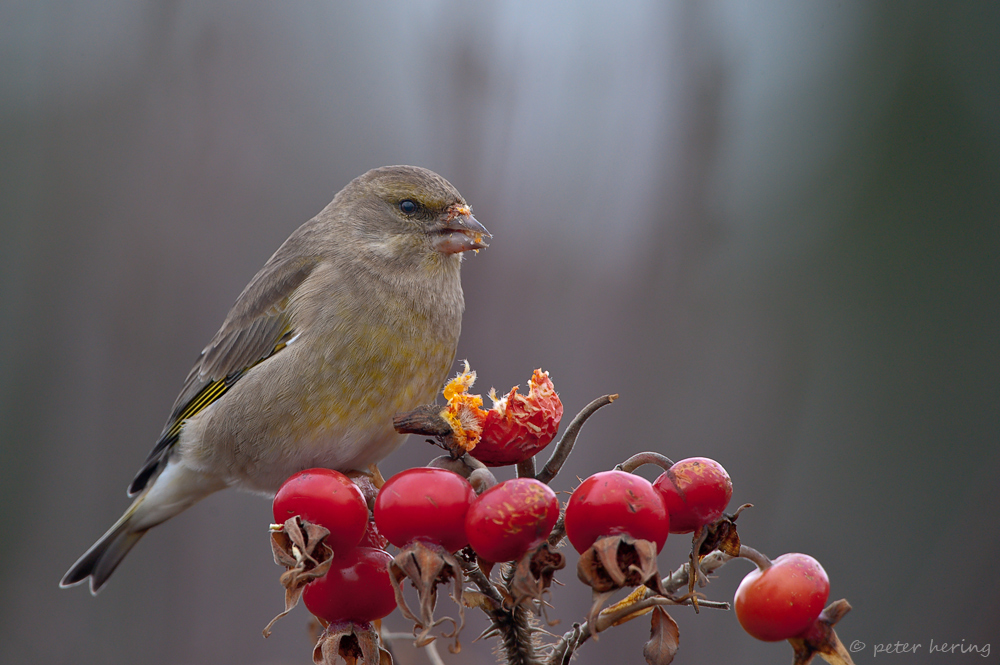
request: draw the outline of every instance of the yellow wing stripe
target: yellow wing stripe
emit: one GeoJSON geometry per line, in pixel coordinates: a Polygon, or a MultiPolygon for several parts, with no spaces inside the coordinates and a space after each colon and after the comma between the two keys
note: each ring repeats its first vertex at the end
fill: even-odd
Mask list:
{"type": "Polygon", "coordinates": [[[272,351],[249,366],[220,379],[207,384],[185,407],[177,417],[174,423],[163,439],[168,440],[176,439],[186,419],[193,417],[220,397],[250,369],[285,348],[292,335],[290,330],[286,329],[280,337],[272,351]]]}
{"type": "Polygon", "coordinates": [[[177,437],[186,419],[191,418],[223,395],[240,378],[251,368],[285,348],[291,335],[287,329],[279,339],[271,353],[263,357],[252,365],[244,369],[212,382],[205,386],[177,417],[173,425],[163,439],[173,439],[177,437]]]}
{"type": "Polygon", "coordinates": [[[174,424],[169,431],[166,438],[172,438],[178,435],[181,428],[185,420],[195,415],[224,394],[234,382],[227,377],[226,379],[218,380],[207,385],[185,408],[178,416],[174,424]]]}

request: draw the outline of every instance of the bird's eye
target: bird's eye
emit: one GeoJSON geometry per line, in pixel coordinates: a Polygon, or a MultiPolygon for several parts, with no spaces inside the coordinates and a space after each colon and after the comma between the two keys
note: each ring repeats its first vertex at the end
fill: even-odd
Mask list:
{"type": "Polygon", "coordinates": [[[399,208],[403,214],[408,215],[412,215],[417,212],[418,206],[414,201],[408,199],[403,199],[399,204],[399,208]]]}

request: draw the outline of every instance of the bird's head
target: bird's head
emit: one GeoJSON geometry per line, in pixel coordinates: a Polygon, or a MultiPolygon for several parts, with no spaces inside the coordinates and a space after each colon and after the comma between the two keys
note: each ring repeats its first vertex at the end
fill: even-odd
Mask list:
{"type": "Polygon", "coordinates": [[[380,253],[398,258],[421,256],[436,260],[449,257],[456,262],[463,251],[485,249],[492,234],[473,216],[471,208],[453,185],[437,174],[424,168],[409,166],[390,166],[371,170],[351,182],[338,197],[350,212],[347,216],[355,230],[380,253]]]}

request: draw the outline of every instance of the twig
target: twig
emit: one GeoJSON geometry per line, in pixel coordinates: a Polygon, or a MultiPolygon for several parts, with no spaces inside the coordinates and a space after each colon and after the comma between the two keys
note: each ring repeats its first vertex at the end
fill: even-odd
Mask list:
{"type": "Polygon", "coordinates": [[[444,661],[441,657],[436,647],[436,642],[431,642],[423,647],[426,652],[431,665],[445,665],[444,661]]]}
{"type": "Polygon", "coordinates": [[[503,606],[503,597],[479,567],[475,561],[464,556],[457,556],[460,565],[465,573],[468,580],[474,584],[479,590],[499,607],[503,606]]]}
{"type": "Polygon", "coordinates": [[[616,470],[621,470],[630,473],[632,473],[641,466],[648,464],[655,465],[667,470],[674,465],[673,461],[659,453],[647,451],[634,455],[615,467],[616,470]]]}
{"type": "Polygon", "coordinates": [[[516,464],[517,478],[535,478],[535,461],[533,456],[516,464]]]}
{"type": "MultiPolygon", "coordinates": [[[[684,563],[679,568],[663,579],[663,585],[668,593],[675,592],[688,585],[690,568],[689,563],[684,563]]],[[[719,551],[715,551],[702,558],[701,563],[701,570],[706,575],[710,574],[721,567],[734,558],[719,551]]]]}
{"type": "Polygon", "coordinates": [[[745,545],[741,545],[739,557],[747,559],[756,564],[761,571],[765,570],[772,566],[772,561],[764,554],[753,548],[745,545]]]}
{"type": "Polygon", "coordinates": [[[616,393],[612,395],[606,395],[596,399],[586,406],[572,421],[557,444],[550,458],[540,472],[536,475],[536,479],[547,484],[555,477],[570,454],[584,422],[599,409],[613,402],[619,397],[616,393]]]}
{"type": "MultiPolygon", "coordinates": [[[[607,628],[615,622],[631,614],[658,606],[688,604],[688,602],[679,601],[659,595],[647,589],[647,595],[630,605],[598,615],[598,632],[607,628]]],[[[574,624],[573,629],[565,633],[553,647],[546,665],[556,665],[569,662],[576,648],[592,636],[592,631],[587,621],[582,624],[574,624]]],[[[688,584],[690,565],[685,563],[661,581],[664,587],[669,594],[683,588],[688,584]]],[[[702,559],[701,567],[704,573],[708,574],[718,569],[734,558],[716,550],[702,559]]],[[[718,609],[729,609],[729,604],[724,602],[699,600],[700,606],[718,609]]]]}
{"type": "MultiPolygon", "coordinates": [[[[620,620],[630,615],[643,612],[657,606],[666,606],[689,605],[691,601],[680,601],[663,596],[655,595],[650,595],[630,605],[617,608],[608,608],[599,614],[597,624],[598,632],[602,632],[620,620]]],[[[730,607],[728,602],[720,601],[700,601],[701,606],[708,606],[717,609],[728,610],[730,607]]],[[[589,627],[584,624],[584,629],[589,631],[589,627]]]]}

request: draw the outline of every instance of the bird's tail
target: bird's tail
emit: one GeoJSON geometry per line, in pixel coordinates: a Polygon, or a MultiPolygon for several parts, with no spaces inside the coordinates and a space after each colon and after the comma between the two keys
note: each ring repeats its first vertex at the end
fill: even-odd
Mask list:
{"type": "Polygon", "coordinates": [[[134,501],[118,521],[74,563],[61,580],[60,587],[69,587],[83,582],[89,578],[91,593],[96,595],[123,559],[149,529],[181,512],[209,494],[224,488],[226,484],[217,478],[205,475],[172,460],[156,478],[134,501]]]}
{"type": "Polygon", "coordinates": [[[60,587],[71,587],[90,578],[90,592],[96,595],[122,560],[148,529],[137,530],[133,528],[133,518],[145,495],[141,495],[133,503],[123,516],[93,545],[74,563],[61,580],[60,587]]]}

